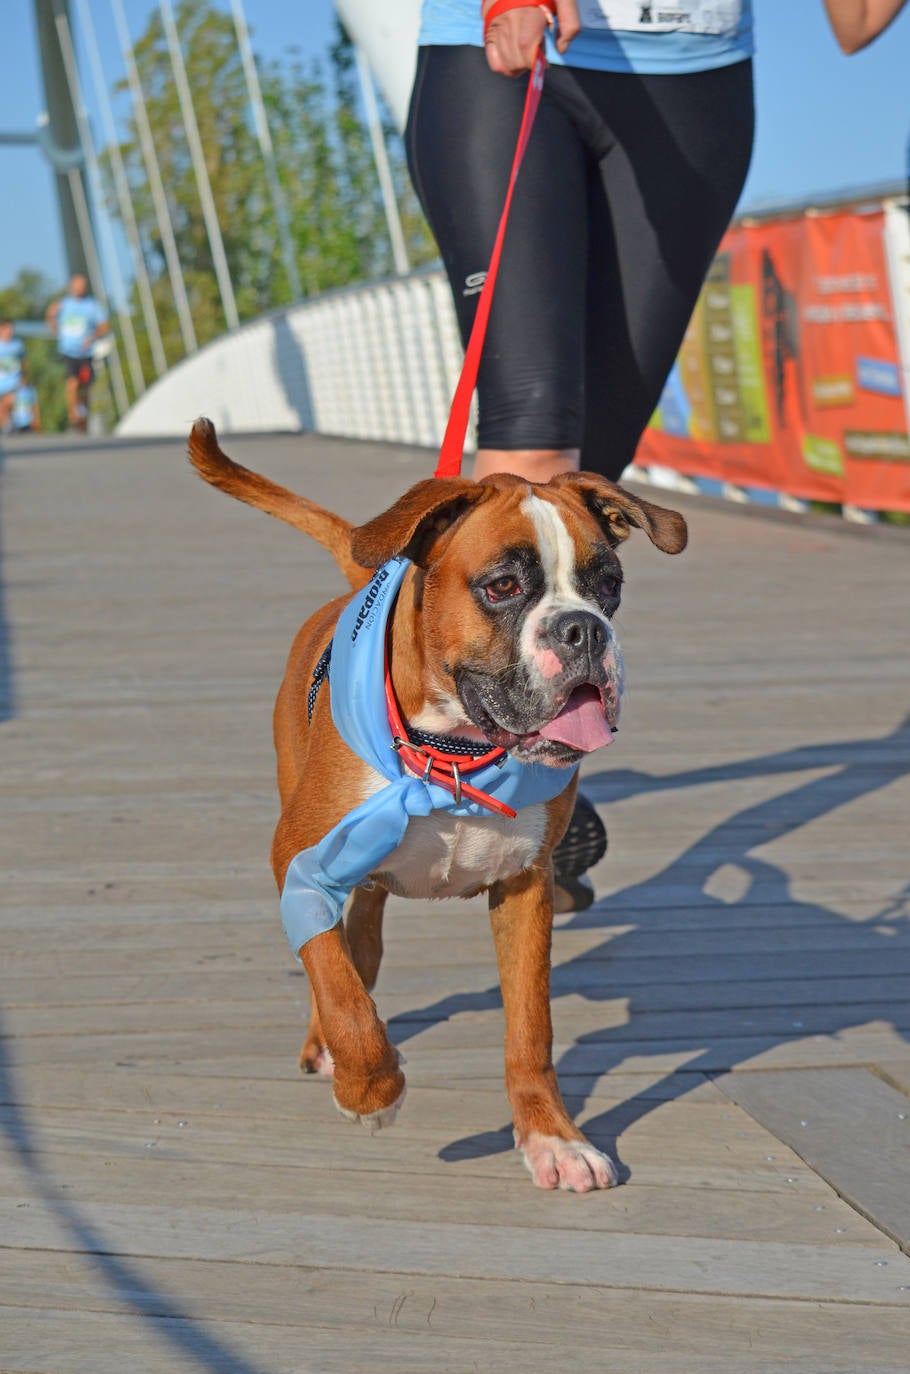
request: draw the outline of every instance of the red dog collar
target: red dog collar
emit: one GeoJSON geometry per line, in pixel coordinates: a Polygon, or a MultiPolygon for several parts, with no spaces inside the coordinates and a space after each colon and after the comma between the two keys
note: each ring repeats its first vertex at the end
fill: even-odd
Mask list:
{"type": "Polygon", "coordinates": [[[462,797],[497,813],[513,819],[517,814],[515,810],[464,781],[463,774],[469,774],[489,764],[496,764],[506,759],[506,751],[496,746],[478,755],[446,752],[427,743],[416,745],[409,740],[395,695],[390,672],[387,633],[384,658],[384,680],[385,696],[393,748],[408,768],[427,782],[433,782],[453,793],[456,804],[460,804],[462,797]]]}

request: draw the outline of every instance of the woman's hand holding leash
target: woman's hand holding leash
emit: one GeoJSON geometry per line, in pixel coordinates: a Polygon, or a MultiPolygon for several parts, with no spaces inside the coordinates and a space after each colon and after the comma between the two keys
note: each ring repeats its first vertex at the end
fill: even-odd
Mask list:
{"type": "Polygon", "coordinates": [[[576,0],[548,0],[544,3],[529,3],[525,0],[484,0],[482,6],[485,49],[489,66],[496,73],[516,77],[529,70],[548,26],[556,25],[556,46],[559,53],[564,53],[581,28],[576,0]]]}

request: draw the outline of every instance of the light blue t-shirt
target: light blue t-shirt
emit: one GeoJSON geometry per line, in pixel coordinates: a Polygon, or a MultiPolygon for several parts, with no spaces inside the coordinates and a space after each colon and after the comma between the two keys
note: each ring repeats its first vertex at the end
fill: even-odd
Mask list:
{"type": "Polygon", "coordinates": [[[37,393],[34,387],[28,384],[23,384],[17,389],[11,417],[12,429],[23,429],[32,427],[34,419],[34,408],[37,403],[37,393]]]}
{"type": "Polygon", "coordinates": [[[89,358],[92,354],[91,336],[100,324],[106,322],[107,316],[97,300],[91,296],[77,297],[66,295],[61,299],[57,320],[58,351],[65,357],[80,359],[89,358]]]}
{"type": "MultiPolygon", "coordinates": [[[[633,72],[644,75],[680,74],[722,67],[748,59],[754,52],[751,0],[657,0],[650,4],[634,0],[579,0],[579,12],[583,27],[564,55],[558,54],[551,37],[547,36],[546,57],[551,64],[618,72],[633,72]]],[[[483,45],[482,22],[478,0],[423,0],[419,45],[483,45]]]]}
{"type": "Polygon", "coordinates": [[[0,395],[7,395],[18,387],[20,380],[24,345],[20,339],[14,337],[8,340],[0,340],[0,395]]]}

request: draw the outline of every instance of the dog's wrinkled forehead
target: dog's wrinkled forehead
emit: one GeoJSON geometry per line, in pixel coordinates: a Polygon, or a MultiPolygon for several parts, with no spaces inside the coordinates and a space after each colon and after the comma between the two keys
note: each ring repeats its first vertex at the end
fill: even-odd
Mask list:
{"type": "Polygon", "coordinates": [[[580,530],[578,521],[569,522],[567,509],[537,495],[530,495],[521,503],[521,511],[533,528],[546,590],[552,595],[571,597],[575,590],[575,574],[577,565],[585,560],[590,549],[595,528],[592,520],[586,530],[580,530]]]}
{"type": "Polygon", "coordinates": [[[463,556],[468,554],[476,568],[495,568],[501,564],[521,568],[525,575],[533,574],[534,592],[549,598],[573,600],[578,598],[580,570],[589,567],[593,559],[619,567],[609,541],[595,519],[587,511],[553,496],[527,488],[506,505],[495,502],[474,512],[458,533],[463,556]]]}

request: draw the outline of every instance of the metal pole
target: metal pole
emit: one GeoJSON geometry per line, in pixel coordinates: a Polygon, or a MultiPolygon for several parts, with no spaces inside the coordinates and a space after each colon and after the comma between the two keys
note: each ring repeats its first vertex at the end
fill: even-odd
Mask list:
{"type": "MultiPolygon", "coordinates": [[[[78,171],[74,169],[68,173],[70,191],[92,291],[104,307],[108,308],[98,253],[84,186],[78,171]]],[[[129,409],[129,404],[116,336],[113,349],[108,359],[115,404],[120,418],[129,409]]]]}
{"type": "Polygon", "coordinates": [[[174,232],[142,89],[134,58],[121,0],[111,0],[113,13],[133,104],[138,136],[173,296],[185,353],[196,352],[198,346],[174,232]]]}
{"type": "Polygon", "coordinates": [[[81,154],[78,149],[78,135],[73,107],[62,66],[62,57],[54,24],[55,0],[34,0],[34,14],[47,115],[44,127],[46,146],[41,144],[45,151],[51,149],[60,155],[59,160],[51,159],[56,188],[65,257],[69,276],[85,269],[84,249],[72,191],[73,180],[69,173],[74,168],[81,168],[81,154]]]}
{"type": "Polygon", "coordinates": [[[155,370],[159,376],[167,370],[167,363],[139,233],[102,68],[95,30],[88,0],[77,0],[80,21],[91,68],[97,102],[102,115],[118,202],[131,252],[132,263],[155,370]]]}
{"type": "Polygon", "coordinates": [[[355,54],[372,146],[375,165],[377,170],[396,271],[397,275],[408,275],[410,267],[381,126],[372,75],[366,56],[359,45],[355,45],[355,54]]]}
{"type": "Polygon", "coordinates": [[[108,218],[102,211],[103,191],[99,167],[92,140],[67,15],[61,10],[54,15],[68,83],[75,111],[80,140],[106,241],[106,254],[121,302],[115,307],[125,345],[134,390],[137,395],[145,391],[145,382],[131,317],[125,308],[125,285],[108,218]]]}
{"type": "Polygon", "coordinates": [[[303,293],[291,236],[287,205],[281,185],[254,56],[251,45],[242,0],[233,0],[233,14],[239,50],[254,119],[254,126],[262,155],[275,214],[283,259],[293,300],[299,300],[303,293]]]}
{"type": "Polygon", "coordinates": [[[205,159],[172,7],[171,0],[158,0],[176,84],[179,102],[192,160],[215,271],[227,324],[230,329],[238,327],[239,318],[231,279],[205,159]]]}

